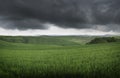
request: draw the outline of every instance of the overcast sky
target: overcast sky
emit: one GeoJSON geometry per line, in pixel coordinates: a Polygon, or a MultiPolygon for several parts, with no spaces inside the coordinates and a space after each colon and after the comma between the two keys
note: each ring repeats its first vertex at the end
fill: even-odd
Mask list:
{"type": "Polygon", "coordinates": [[[115,35],[120,35],[120,0],[0,0],[0,35],[104,35],[108,34],[115,35]]]}

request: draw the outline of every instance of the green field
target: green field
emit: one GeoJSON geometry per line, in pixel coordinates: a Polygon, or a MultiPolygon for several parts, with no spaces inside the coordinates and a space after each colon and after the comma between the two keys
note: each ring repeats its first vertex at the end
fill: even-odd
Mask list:
{"type": "Polygon", "coordinates": [[[75,36],[51,37],[47,36],[37,37],[7,37],[1,36],[0,39],[0,78],[120,78],[120,42],[105,43],[99,44],[84,44],[96,37],[83,37],[75,36]]]}

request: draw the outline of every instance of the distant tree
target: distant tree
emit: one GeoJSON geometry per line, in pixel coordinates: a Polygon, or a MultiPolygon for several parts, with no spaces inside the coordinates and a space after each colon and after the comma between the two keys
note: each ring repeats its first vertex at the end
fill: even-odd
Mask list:
{"type": "Polygon", "coordinates": [[[120,40],[115,38],[116,37],[103,37],[99,38],[96,38],[90,41],[88,44],[92,44],[103,43],[105,43],[116,42],[120,41],[120,40]]]}
{"type": "Polygon", "coordinates": [[[105,39],[101,38],[96,38],[92,40],[88,43],[90,44],[103,43],[107,43],[107,41],[105,39]]]}
{"type": "Polygon", "coordinates": [[[111,38],[107,38],[107,41],[110,42],[116,42],[118,40],[116,38],[112,37],[111,38]]]}

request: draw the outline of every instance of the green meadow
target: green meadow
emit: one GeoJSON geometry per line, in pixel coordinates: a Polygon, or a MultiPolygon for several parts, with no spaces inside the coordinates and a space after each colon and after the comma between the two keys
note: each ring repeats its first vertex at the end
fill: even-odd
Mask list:
{"type": "MultiPolygon", "coordinates": [[[[86,44],[96,37],[68,36],[50,36],[30,37],[20,37],[0,36],[0,78],[120,78],[120,42],[103,43],[95,44],[86,44]]],[[[120,38],[120,37],[116,37],[119,38],[120,38]]]]}

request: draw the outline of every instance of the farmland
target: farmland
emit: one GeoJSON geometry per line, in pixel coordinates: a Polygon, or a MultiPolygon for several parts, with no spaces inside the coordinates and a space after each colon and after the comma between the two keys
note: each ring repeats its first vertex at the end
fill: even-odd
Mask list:
{"type": "Polygon", "coordinates": [[[76,36],[54,37],[45,37],[47,36],[39,37],[7,37],[1,36],[0,39],[0,78],[120,78],[120,42],[105,43],[99,44],[85,44],[96,37],[80,37],[76,36]]]}

